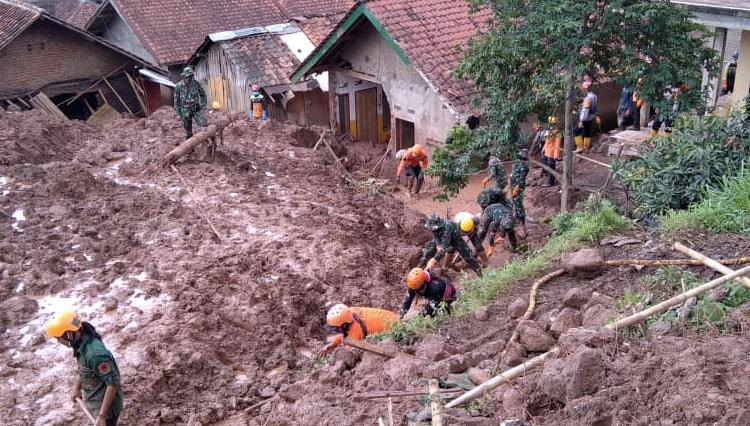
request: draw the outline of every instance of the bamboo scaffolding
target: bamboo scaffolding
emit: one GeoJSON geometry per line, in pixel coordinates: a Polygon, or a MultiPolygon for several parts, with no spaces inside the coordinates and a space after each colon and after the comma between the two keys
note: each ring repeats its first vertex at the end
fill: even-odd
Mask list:
{"type": "MultiPolygon", "coordinates": [[[[606,327],[615,330],[645,321],[650,316],[658,313],[684,302],[694,296],[719,286],[728,281],[750,273],[750,266],[741,269],[704,284],[635,314],[608,325],[606,327]]],[[[503,384],[511,381],[521,376],[527,372],[543,364],[547,358],[558,353],[561,349],[557,346],[547,352],[531,359],[490,379],[446,405],[447,409],[470,401],[503,384]]]]}
{"type": "MultiPolygon", "coordinates": [[[[625,259],[623,260],[613,260],[605,261],[606,266],[628,266],[633,265],[654,266],[677,265],[702,265],[704,264],[702,260],[694,259],[677,259],[661,260],[639,259],[625,259]]],[[[739,257],[741,258],[721,259],[715,261],[724,265],[732,265],[746,263],[750,263],[750,257],[739,257]]]]}

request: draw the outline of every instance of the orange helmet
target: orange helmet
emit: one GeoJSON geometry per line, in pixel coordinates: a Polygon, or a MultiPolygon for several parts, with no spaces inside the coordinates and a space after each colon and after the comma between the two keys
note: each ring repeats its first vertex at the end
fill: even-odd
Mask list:
{"type": "Polygon", "coordinates": [[[57,338],[62,337],[66,331],[78,331],[82,326],[82,319],[75,310],[67,310],[62,312],[54,318],[45,324],[45,330],[50,337],[57,338]]]}
{"type": "Polygon", "coordinates": [[[410,289],[414,290],[418,290],[422,288],[427,278],[427,273],[424,269],[420,268],[413,268],[409,273],[407,277],[407,284],[410,289]]]}
{"type": "Polygon", "coordinates": [[[327,319],[327,324],[333,327],[340,327],[346,323],[351,323],[353,320],[351,309],[347,306],[343,304],[336,304],[328,311],[326,321],[327,319]]]}

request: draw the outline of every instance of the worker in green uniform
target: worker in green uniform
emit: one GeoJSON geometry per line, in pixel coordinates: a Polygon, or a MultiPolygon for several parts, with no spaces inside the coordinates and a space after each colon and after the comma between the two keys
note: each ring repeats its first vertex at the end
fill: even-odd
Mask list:
{"type": "Polygon", "coordinates": [[[51,337],[56,338],[58,342],[73,349],[78,365],[79,376],[71,397],[75,405],[77,399],[82,396],[87,409],[96,420],[95,426],[116,426],[123,407],[123,403],[119,369],[114,358],[104,345],[100,336],[91,324],[83,321],[77,312],[72,310],[66,310],[45,324],[46,333],[51,337]]]}
{"type": "Polygon", "coordinates": [[[489,175],[483,181],[483,187],[492,179],[494,179],[497,188],[503,189],[506,185],[507,181],[507,175],[504,167],[502,163],[498,157],[494,156],[490,156],[489,163],[489,175]]]}
{"type": "Polygon", "coordinates": [[[192,67],[185,67],[182,72],[183,81],[177,83],[174,93],[174,107],[180,117],[182,117],[183,123],[186,133],[186,140],[193,136],[192,124],[194,118],[198,127],[207,127],[207,121],[199,112],[205,108],[207,103],[207,97],[205,92],[201,85],[194,78],[194,71],[192,67]]]}
{"type": "Polygon", "coordinates": [[[425,228],[433,233],[433,237],[426,245],[419,267],[425,269],[432,269],[440,260],[446,259],[443,265],[444,269],[450,261],[450,257],[446,255],[457,250],[461,256],[478,276],[482,276],[481,267],[464,240],[462,232],[455,223],[450,220],[444,220],[434,213],[428,217],[425,223],[425,228]]]}
{"type": "Polygon", "coordinates": [[[512,251],[516,252],[517,244],[514,228],[515,224],[513,213],[510,208],[502,204],[493,204],[483,212],[479,227],[478,238],[481,243],[489,233],[489,248],[487,252],[488,257],[493,255],[495,250],[495,245],[502,242],[503,238],[507,235],[509,240],[512,251]],[[495,237],[499,234],[498,238],[495,237]]]}
{"type": "Polygon", "coordinates": [[[526,181],[529,171],[529,167],[527,161],[528,151],[524,148],[518,150],[518,159],[513,163],[510,180],[511,196],[515,218],[521,228],[519,235],[520,238],[526,238],[527,233],[525,223],[525,209],[523,203],[524,193],[526,186],[526,181]]]}
{"type": "Polygon", "coordinates": [[[493,204],[502,204],[510,207],[511,205],[506,196],[503,190],[497,187],[492,187],[483,190],[478,194],[477,201],[483,211],[489,206],[493,204]]]}

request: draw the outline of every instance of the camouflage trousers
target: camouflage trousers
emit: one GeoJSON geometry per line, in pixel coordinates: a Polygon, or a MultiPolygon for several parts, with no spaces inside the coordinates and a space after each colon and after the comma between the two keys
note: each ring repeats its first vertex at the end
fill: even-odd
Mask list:
{"type": "Polygon", "coordinates": [[[524,194],[525,189],[521,189],[517,195],[512,201],[514,214],[515,218],[523,225],[525,225],[525,209],[523,204],[524,194]]]}
{"type": "MultiPolygon", "coordinates": [[[[449,247],[448,252],[443,255],[449,258],[451,254],[457,250],[461,256],[467,263],[472,270],[476,272],[480,271],[481,267],[466,242],[463,239],[449,247]]],[[[429,259],[433,258],[437,253],[437,244],[433,239],[426,244],[424,253],[420,267],[424,267],[429,259]]]]}
{"type": "Polygon", "coordinates": [[[199,127],[206,127],[208,121],[200,114],[196,112],[194,113],[189,113],[182,117],[183,126],[186,132],[186,139],[192,138],[193,134],[193,119],[195,119],[196,123],[199,127]]]}

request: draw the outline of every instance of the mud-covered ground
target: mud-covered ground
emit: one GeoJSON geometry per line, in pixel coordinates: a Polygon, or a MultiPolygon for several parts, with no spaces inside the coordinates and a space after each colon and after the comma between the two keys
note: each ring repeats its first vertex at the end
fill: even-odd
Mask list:
{"type": "MultiPolygon", "coordinates": [[[[201,160],[202,151],[176,165],[187,186],[172,169],[157,167],[162,155],[179,142],[183,131],[170,109],[163,109],[150,119],[117,121],[103,129],[76,122],[58,122],[40,113],[5,113],[0,120],[0,247],[2,343],[0,355],[0,416],[5,424],[69,424],[84,417],[66,402],[75,378],[74,361],[69,350],[43,337],[42,324],[55,312],[70,305],[96,326],[116,358],[122,372],[126,406],[122,424],[210,424],[285,389],[313,373],[312,354],[325,340],[323,325],[326,308],[338,302],[396,310],[403,293],[403,274],[418,257],[426,237],[421,217],[390,197],[348,189],[330,163],[333,159],[306,147],[312,134],[272,122],[239,122],[227,131],[214,161],[201,160]],[[207,221],[215,226],[221,238],[215,238],[207,221]]],[[[278,417],[296,424],[319,424],[308,415],[327,411],[333,425],[347,423],[351,408],[317,397],[278,417]]]]}
{"type": "MultiPolygon", "coordinates": [[[[122,374],[125,403],[122,425],[375,425],[379,416],[388,423],[387,400],[361,400],[368,394],[390,390],[426,389],[428,377],[440,376],[452,386],[468,371],[475,381],[503,370],[560,343],[563,354],[512,385],[503,385],[472,406],[446,411],[446,425],[532,424],[553,425],[750,425],[750,363],[747,311],[735,310],[733,331],[720,337],[674,330],[646,338],[581,331],[577,325],[593,327],[617,315],[615,299],[639,277],[653,272],[654,268],[617,267],[590,278],[560,277],[540,288],[537,308],[520,341],[501,357],[533,280],[515,283],[496,302],[467,317],[453,318],[418,344],[398,347],[390,340],[380,344],[412,355],[393,359],[338,348],[325,363],[312,358],[327,338],[323,327],[326,308],[338,302],[396,310],[404,294],[404,274],[416,263],[427,236],[423,228],[424,213],[446,210],[429,199],[435,188],[428,183],[423,197],[409,198],[390,184],[378,195],[367,185],[349,187],[325,150],[312,151],[321,129],[302,129],[273,122],[238,122],[226,131],[214,159],[202,148],[177,164],[179,173],[159,165],[163,155],[182,140],[183,131],[172,110],[165,107],[149,119],[121,120],[101,128],[78,122],[60,122],[38,112],[0,114],[0,333],[0,423],[12,425],[82,425],[85,417],[67,401],[77,373],[70,350],[43,336],[43,322],[60,309],[73,307],[94,324],[117,359],[122,374]]],[[[541,188],[537,171],[532,171],[527,197],[530,249],[541,246],[551,230],[537,219],[555,215],[560,188],[541,188]]],[[[632,231],[642,243],[601,249],[607,259],[680,257],[654,235],[632,231]]],[[[748,254],[750,239],[695,235],[695,247],[716,258],[748,254]]],[[[359,148],[330,141],[351,170],[372,167],[383,147],[359,148]]],[[[425,410],[425,400],[411,397],[393,400],[394,424],[407,424],[425,410]]],[[[481,177],[448,204],[452,213],[473,209],[481,177]]],[[[490,264],[500,266],[512,256],[499,251],[490,264]]],[[[692,268],[705,281],[717,276],[703,268],[692,268]]],[[[586,177],[594,188],[606,172],[586,177]]]]}

